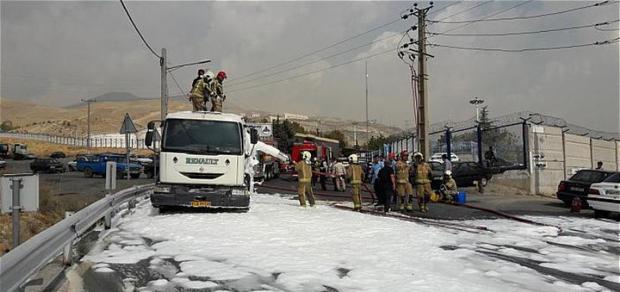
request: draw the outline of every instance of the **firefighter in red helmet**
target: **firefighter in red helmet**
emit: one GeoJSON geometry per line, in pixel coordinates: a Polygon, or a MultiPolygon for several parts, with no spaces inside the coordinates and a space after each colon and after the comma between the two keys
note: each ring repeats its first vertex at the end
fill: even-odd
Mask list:
{"type": "Polygon", "coordinates": [[[216,76],[216,79],[212,83],[212,90],[211,90],[213,95],[211,99],[212,101],[212,107],[211,111],[221,112],[223,107],[223,101],[225,101],[226,97],[223,90],[223,81],[228,78],[224,71],[220,71],[216,76]]]}

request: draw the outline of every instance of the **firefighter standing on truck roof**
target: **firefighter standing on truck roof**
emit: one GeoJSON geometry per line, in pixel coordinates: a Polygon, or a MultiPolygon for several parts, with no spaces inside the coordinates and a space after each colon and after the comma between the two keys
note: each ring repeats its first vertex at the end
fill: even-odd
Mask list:
{"type": "MultiPolygon", "coordinates": [[[[189,98],[191,100],[193,107],[193,111],[205,111],[204,102],[206,90],[207,85],[204,80],[204,75],[200,75],[193,81],[192,88],[189,98]]],[[[200,70],[199,73],[204,73],[204,70],[200,70]]]]}
{"type": "Polygon", "coordinates": [[[311,207],[315,205],[314,197],[311,185],[312,169],[310,164],[311,154],[307,151],[302,151],[302,160],[298,162],[294,162],[295,164],[295,169],[298,174],[298,194],[300,206],[306,207],[306,193],[311,207]]]}
{"type": "Polygon", "coordinates": [[[409,176],[410,168],[407,162],[409,156],[407,150],[401,152],[400,156],[400,160],[396,164],[396,190],[400,201],[400,205],[399,207],[401,211],[405,209],[405,203],[406,205],[406,211],[413,211],[413,206],[412,202],[413,198],[413,190],[412,186],[409,182],[409,176]]]}
{"type": "Polygon", "coordinates": [[[428,202],[432,193],[431,182],[431,168],[424,160],[423,154],[418,152],[414,154],[414,158],[416,163],[415,172],[415,181],[420,211],[424,213],[428,212],[428,202]]]}
{"type": "Polygon", "coordinates": [[[220,71],[217,75],[215,80],[213,81],[211,86],[212,96],[211,101],[212,99],[212,107],[211,111],[222,112],[223,107],[223,103],[226,99],[226,95],[224,94],[223,87],[223,81],[228,77],[224,71],[220,71]]]}
{"type": "Polygon", "coordinates": [[[352,190],[352,197],[354,206],[353,211],[361,211],[361,202],[362,204],[361,195],[361,190],[362,178],[364,175],[362,168],[358,163],[358,158],[356,154],[349,155],[349,162],[351,163],[349,167],[348,176],[350,179],[352,190]]]}

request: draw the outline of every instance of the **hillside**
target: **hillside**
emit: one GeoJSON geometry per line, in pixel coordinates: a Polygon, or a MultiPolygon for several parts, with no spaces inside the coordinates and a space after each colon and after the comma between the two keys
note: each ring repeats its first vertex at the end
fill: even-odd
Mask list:
{"type": "MultiPolygon", "coordinates": [[[[2,99],[0,103],[0,121],[11,121],[17,132],[44,133],[66,136],[85,136],[87,132],[87,107],[84,103],[63,108],[6,99],[2,99]]],[[[160,118],[160,99],[146,99],[134,100],[110,101],[98,101],[91,104],[91,131],[93,135],[115,133],[119,131],[125,113],[129,113],[139,130],[144,129],[149,121],[156,120],[160,118]]],[[[317,120],[320,120],[319,129],[322,134],[336,129],[344,132],[350,146],[354,145],[353,122],[344,120],[325,118],[312,118],[305,121],[297,121],[309,132],[316,132],[317,120]]],[[[172,97],[169,102],[169,112],[191,110],[191,104],[186,100],[180,97],[172,97]]],[[[386,136],[401,132],[401,129],[375,124],[370,127],[370,135],[382,134],[386,136]]],[[[258,113],[264,117],[270,114],[243,108],[228,100],[225,105],[225,111],[240,114],[247,112],[258,113]]],[[[362,146],[366,141],[365,126],[358,125],[358,143],[362,146]]],[[[104,99],[117,98],[120,94],[106,94],[104,99]]]]}

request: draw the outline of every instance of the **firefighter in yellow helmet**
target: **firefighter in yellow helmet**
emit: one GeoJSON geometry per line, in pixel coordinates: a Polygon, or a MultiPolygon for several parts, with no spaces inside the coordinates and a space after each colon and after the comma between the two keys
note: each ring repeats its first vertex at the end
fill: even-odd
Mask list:
{"type": "Polygon", "coordinates": [[[315,201],[311,185],[312,172],[311,163],[310,165],[311,156],[310,152],[306,151],[302,151],[302,158],[299,162],[295,162],[295,169],[298,174],[298,196],[301,207],[306,207],[306,194],[311,207],[315,205],[315,201]]]}
{"type": "Polygon", "coordinates": [[[405,210],[405,203],[406,205],[406,211],[412,211],[413,207],[412,200],[413,202],[413,189],[411,184],[409,181],[410,166],[407,163],[409,155],[406,150],[401,152],[400,159],[396,164],[395,168],[396,172],[396,189],[400,202],[400,211],[405,210]]]}
{"type": "Polygon", "coordinates": [[[431,183],[431,179],[432,175],[430,165],[424,161],[423,154],[418,152],[414,154],[415,164],[415,182],[419,205],[420,207],[420,211],[424,213],[428,212],[428,202],[432,193],[431,183]]]}
{"type": "Polygon", "coordinates": [[[349,179],[350,179],[352,190],[352,197],[354,206],[353,211],[361,211],[361,206],[362,202],[361,195],[361,190],[362,178],[364,177],[364,173],[361,166],[358,163],[358,157],[355,153],[349,156],[350,167],[349,165],[349,170],[347,173],[349,179]]]}

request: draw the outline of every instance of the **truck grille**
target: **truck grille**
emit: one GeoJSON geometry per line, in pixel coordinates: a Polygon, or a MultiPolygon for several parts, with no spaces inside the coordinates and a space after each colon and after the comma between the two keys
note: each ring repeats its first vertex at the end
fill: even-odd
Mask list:
{"type": "Polygon", "coordinates": [[[194,179],[215,179],[223,175],[224,174],[210,173],[201,173],[185,172],[181,172],[181,174],[189,178],[194,179]]]}

